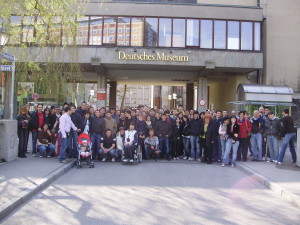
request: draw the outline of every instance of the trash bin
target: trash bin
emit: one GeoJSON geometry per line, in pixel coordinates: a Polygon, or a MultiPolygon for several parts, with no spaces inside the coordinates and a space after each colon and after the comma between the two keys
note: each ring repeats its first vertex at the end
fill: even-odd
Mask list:
{"type": "Polygon", "coordinates": [[[15,120],[0,120],[0,160],[8,162],[12,161],[16,159],[18,154],[18,145],[19,141],[17,133],[17,121],[15,120]]]}

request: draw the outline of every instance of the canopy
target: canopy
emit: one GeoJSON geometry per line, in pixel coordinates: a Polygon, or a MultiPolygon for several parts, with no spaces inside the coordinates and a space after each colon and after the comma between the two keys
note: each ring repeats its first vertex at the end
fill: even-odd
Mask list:
{"type": "Polygon", "coordinates": [[[240,84],[237,89],[237,101],[232,102],[228,102],[228,104],[247,105],[254,105],[277,106],[296,106],[292,102],[293,95],[294,93],[291,87],[285,86],[262,85],[250,84],[240,84]]]}

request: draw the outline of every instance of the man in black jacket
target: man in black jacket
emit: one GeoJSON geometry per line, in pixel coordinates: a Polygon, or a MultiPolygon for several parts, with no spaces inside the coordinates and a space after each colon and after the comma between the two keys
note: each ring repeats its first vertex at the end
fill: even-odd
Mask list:
{"type": "Polygon", "coordinates": [[[71,108],[72,114],[70,115],[71,119],[74,124],[74,125],[79,129],[75,131],[71,129],[70,134],[68,146],[69,151],[68,153],[68,157],[71,158],[76,158],[77,156],[77,141],[79,133],[83,130],[83,120],[81,116],[77,113],[76,112],[76,106],[73,105],[69,108],[71,108]]]}
{"type": "Polygon", "coordinates": [[[160,150],[163,152],[164,152],[165,158],[167,160],[169,160],[169,137],[171,136],[172,132],[172,128],[170,123],[166,120],[167,118],[166,114],[162,114],[162,120],[160,121],[156,124],[156,134],[158,135],[159,141],[160,150]]]}
{"type": "Polygon", "coordinates": [[[82,118],[84,121],[85,115],[85,114],[88,110],[87,109],[87,103],[86,102],[82,102],[81,104],[81,108],[80,106],[76,111],[76,113],[78,113],[82,118]]]}
{"type": "Polygon", "coordinates": [[[91,138],[92,142],[93,158],[96,158],[97,154],[98,150],[99,152],[100,146],[101,138],[104,134],[105,127],[105,123],[104,119],[100,117],[101,114],[99,110],[96,110],[95,113],[95,117],[91,118],[90,129],[91,138]]]}
{"type": "Polygon", "coordinates": [[[292,162],[295,163],[296,163],[297,159],[297,156],[295,150],[294,143],[296,140],[296,130],[294,126],[293,118],[290,116],[289,115],[289,109],[284,109],[283,114],[283,118],[281,119],[282,127],[282,136],[284,136],[282,146],[279,155],[278,160],[278,164],[282,164],[286,150],[286,149],[289,144],[291,154],[292,156],[292,162]]]}
{"type": "Polygon", "coordinates": [[[190,121],[188,126],[190,130],[190,134],[191,150],[191,156],[189,159],[190,161],[194,160],[201,161],[200,157],[202,156],[202,152],[200,155],[200,148],[199,139],[201,131],[201,126],[202,128],[203,124],[202,120],[199,119],[199,113],[196,111],[194,111],[193,114],[193,119],[191,120],[190,121]]]}

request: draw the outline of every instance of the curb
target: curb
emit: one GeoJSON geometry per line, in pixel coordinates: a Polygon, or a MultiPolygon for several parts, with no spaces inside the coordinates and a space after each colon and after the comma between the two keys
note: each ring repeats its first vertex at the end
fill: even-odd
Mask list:
{"type": "Polygon", "coordinates": [[[247,166],[237,163],[237,168],[248,175],[254,176],[256,181],[261,184],[273,191],[277,194],[282,198],[290,203],[291,203],[300,208],[300,196],[288,190],[284,187],[270,179],[264,176],[252,169],[247,166]]]}
{"type": "Polygon", "coordinates": [[[21,205],[26,202],[40,191],[47,187],[49,185],[55,180],[64,174],[76,165],[76,160],[73,160],[58,168],[46,176],[38,182],[35,182],[37,183],[31,185],[20,193],[19,196],[14,197],[5,203],[0,206],[0,221],[4,219],[7,216],[14,210],[21,205]]]}

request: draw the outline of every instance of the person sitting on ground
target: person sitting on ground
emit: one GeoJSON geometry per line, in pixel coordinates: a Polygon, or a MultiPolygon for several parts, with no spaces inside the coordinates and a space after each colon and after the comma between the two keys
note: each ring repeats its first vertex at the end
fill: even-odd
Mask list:
{"type": "Polygon", "coordinates": [[[106,129],[106,133],[105,133],[104,137],[101,137],[101,141],[99,153],[99,157],[102,158],[102,162],[105,162],[107,158],[107,154],[109,154],[111,156],[112,160],[112,162],[115,162],[115,155],[116,149],[115,151],[116,143],[116,138],[112,135],[112,131],[110,129],[106,129]]]}
{"type": "Polygon", "coordinates": [[[149,135],[145,140],[144,142],[145,146],[145,159],[149,159],[151,155],[155,154],[155,159],[157,159],[160,152],[159,149],[159,141],[157,136],[154,136],[154,129],[149,129],[149,135]]]}
{"type": "Polygon", "coordinates": [[[47,157],[51,157],[55,150],[55,145],[52,143],[55,143],[55,136],[50,132],[49,127],[47,123],[44,123],[42,127],[42,130],[38,132],[37,150],[38,150],[39,157],[43,158],[46,154],[47,157]]]}
{"type": "Polygon", "coordinates": [[[128,162],[132,163],[133,161],[133,151],[137,148],[138,138],[138,134],[136,130],[135,129],[135,124],[133,123],[131,123],[128,130],[125,131],[125,136],[123,144],[124,144],[124,157],[123,162],[128,162]]]}

